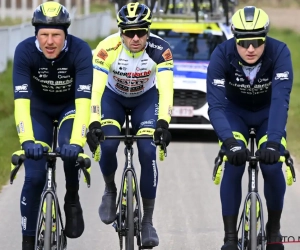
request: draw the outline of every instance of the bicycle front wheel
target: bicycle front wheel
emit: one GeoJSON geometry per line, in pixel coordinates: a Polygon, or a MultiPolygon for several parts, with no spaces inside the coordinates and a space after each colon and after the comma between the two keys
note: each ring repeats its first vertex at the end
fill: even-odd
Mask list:
{"type": "Polygon", "coordinates": [[[251,196],[250,217],[250,249],[248,246],[248,250],[257,250],[257,211],[258,213],[257,204],[257,198],[255,193],[252,193],[251,196]]]}
{"type": "Polygon", "coordinates": [[[44,244],[44,250],[51,250],[52,248],[52,223],[53,225],[52,212],[53,207],[52,202],[53,204],[53,198],[51,193],[48,193],[46,196],[46,206],[45,221],[45,225],[44,244]]]}
{"type": "Polygon", "coordinates": [[[125,249],[128,250],[134,250],[134,217],[133,206],[134,208],[133,199],[133,187],[132,178],[133,180],[132,172],[130,171],[128,171],[126,175],[127,188],[126,197],[126,215],[125,224],[126,228],[125,245],[125,249]]]}

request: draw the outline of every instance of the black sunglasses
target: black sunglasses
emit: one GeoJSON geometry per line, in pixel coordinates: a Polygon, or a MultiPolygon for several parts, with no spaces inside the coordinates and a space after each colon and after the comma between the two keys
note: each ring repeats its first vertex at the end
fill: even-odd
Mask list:
{"type": "Polygon", "coordinates": [[[252,39],[248,40],[244,39],[236,39],[237,44],[243,47],[244,48],[248,49],[251,44],[254,48],[257,48],[262,45],[265,44],[266,38],[255,38],[257,39],[252,39]]]}
{"type": "Polygon", "coordinates": [[[123,34],[128,37],[131,38],[132,38],[136,35],[140,38],[148,34],[148,29],[144,28],[140,29],[132,29],[122,30],[123,34]]]}

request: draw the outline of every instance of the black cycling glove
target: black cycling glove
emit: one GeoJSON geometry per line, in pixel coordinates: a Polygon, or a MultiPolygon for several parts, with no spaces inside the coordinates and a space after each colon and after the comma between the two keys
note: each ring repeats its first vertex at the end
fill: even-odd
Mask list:
{"type": "Polygon", "coordinates": [[[96,121],[94,122],[92,122],[89,126],[89,133],[88,131],[86,138],[87,136],[87,144],[88,144],[91,151],[93,153],[95,152],[100,142],[100,141],[104,140],[104,135],[102,131],[100,122],[96,121]]]}
{"type": "Polygon", "coordinates": [[[280,144],[276,142],[274,142],[268,141],[266,144],[266,148],[260,149],[256,151],[255,155],[260,157],[259,158],[260,162],[266,164],[270,164],[268,165],[274,164],[278,162],[280,157],[280,144]]]}
{"type": "Polygon", "coordinates": [[[248,159],[250,155],[250,152],[248,148],[242,148],[242,147],[237,141],[234,137],[232,137],[225,140],[224,143],[226,150],[226,155],[229,163],[236,166],[240,166],[245,164],[248,159]]]}
{"type": "Polygon", "coordinates": [[[168,130],[169,125],[167,124],[169,123],[162,119],[159,119],[156,124],[156,128],[154,132],[154,143],[157,145],[161,145],[161,142],[163,142],[168,146],[171,140],[172,139],[171,134],[168,130]]]}

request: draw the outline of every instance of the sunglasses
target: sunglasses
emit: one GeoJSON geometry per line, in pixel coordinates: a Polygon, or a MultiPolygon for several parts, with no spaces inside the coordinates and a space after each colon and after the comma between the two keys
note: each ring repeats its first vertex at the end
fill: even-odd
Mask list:
{"type": "Polygon", "coordinates": [[[251,44],[254,48],[257,48],[264,44],[265,44],[266,38],[264,37],[260,37],[262,38],[250,38],[236,39],[236,43],[242,47],[248,49],[251,44]]]}
{"type": "Polygon", "coordinates": [[[140,38],[148,34],[148,29],[146,28],[140,28],[138,29],[128,29],[122,30],[122,33],[127,37],[132,38],[136,35],[140,38]]]}

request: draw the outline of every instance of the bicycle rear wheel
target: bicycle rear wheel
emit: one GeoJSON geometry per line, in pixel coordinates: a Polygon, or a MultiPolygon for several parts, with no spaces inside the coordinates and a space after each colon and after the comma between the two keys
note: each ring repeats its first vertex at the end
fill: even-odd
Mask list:
{"type": "Polygon", "coordinates": [[[127,188],[125,189],[127,190],[126,195],[126,212],[125,225],[126,229],[125,244],[125,249],[128,250],[134,250],[134,215],[133,206],[134,208],[133,199],[133,186],[132,181],[133,177],[131,171],[128,171],[126,175],[127,188]]]}

